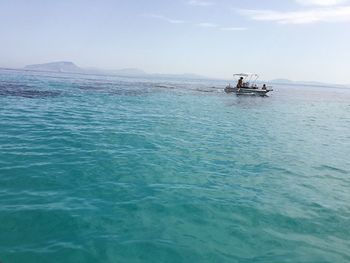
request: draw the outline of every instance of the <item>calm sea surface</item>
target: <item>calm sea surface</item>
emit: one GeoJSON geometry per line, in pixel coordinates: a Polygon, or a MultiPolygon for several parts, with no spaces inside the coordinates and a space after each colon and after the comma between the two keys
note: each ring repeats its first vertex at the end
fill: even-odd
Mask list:
{"type": "Polygon", "coordinates": [[[350,262],[350,89],[291,86],[274,86],[275,91],[267,98],[230,96],[222,92],[225,82],[129,78],[8,71],[2,70],[0,74],[0,259],[1,263],[80,262],[246,262],[350,262]]]}

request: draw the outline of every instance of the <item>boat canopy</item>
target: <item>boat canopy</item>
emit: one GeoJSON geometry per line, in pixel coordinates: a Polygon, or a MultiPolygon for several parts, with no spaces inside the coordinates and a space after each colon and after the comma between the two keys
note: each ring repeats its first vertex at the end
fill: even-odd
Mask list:
{"type": "Polygon", "coordinates": [[[251,84],[256,82],[259,77],[259,75],[254,73],[236,73],[238,74],[233,74],[233,77],[236,79],[240,79],[238,78],[243,77],[246,82],[251,83],[251,84]]]}
{"type": "Polygon", "coordinates": [[[233,74],[234,77],[245,77],[243,78],[250,77],[254,77],[258,78],[259,77],[258,74],[252,73],[236,73],[238,74],[233,74]]]}

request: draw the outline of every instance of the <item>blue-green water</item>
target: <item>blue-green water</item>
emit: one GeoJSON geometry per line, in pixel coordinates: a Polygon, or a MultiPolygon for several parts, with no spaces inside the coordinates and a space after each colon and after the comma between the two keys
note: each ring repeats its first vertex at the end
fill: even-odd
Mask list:
{"type": "Polygon", "coordinates": [[[223,93],[220,88],[226,85],[222,82],[143,79],[5,71],[0,71],[0,261],[4,263],[27,262],[303,262],[350,262],[350,90],[331,88],[277,86],[270,98],[250,97],[238,97],[223,93]]]}

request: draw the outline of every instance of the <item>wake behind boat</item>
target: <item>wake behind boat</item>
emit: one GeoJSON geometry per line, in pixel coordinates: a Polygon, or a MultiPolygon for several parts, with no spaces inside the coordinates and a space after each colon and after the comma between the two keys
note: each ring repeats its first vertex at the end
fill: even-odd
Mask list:
{"type": "Polygon", "coordinates": [[[267,96],[267,93],[274,90],[270,88],[272,87],[266,87],[265,83],[260,89],[256,83],[259,77],[257,74],[245,73],[240,73],[238,74],[234,74],[233,76],[236,81],[237,81],[237,85],[232,87],[229,83],[229,85],[225,87],[224,91],[227,93],[234,93],[237,95],[243,95],[262,96],[267,96]]]}

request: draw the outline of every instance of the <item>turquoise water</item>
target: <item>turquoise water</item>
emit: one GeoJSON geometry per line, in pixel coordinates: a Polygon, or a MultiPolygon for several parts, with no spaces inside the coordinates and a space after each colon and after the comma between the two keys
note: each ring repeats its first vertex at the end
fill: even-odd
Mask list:
{"type": "Polygon", "coordinates": [[[219,81],[194,81],[159,79],[144,79],[6,71],[2,70],[0,76],[0,260],[4,263],[27,262],[295,262],[350,262],[350,90],[318,87],[278,86],[269,98],[239,97],[225,94],[219,89],[227,84],[219,81]]]}

